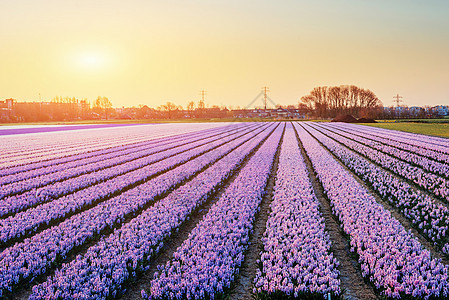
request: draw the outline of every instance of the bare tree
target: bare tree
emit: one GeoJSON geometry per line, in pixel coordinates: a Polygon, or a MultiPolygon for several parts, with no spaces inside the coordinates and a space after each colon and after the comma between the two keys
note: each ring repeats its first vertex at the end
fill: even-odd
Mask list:
{"type": "Polygon", "coordinates": [[[195,108],[195,104],[194,101],[190,101],[187,106],[187,110],[189,113],[190,118],[194,117],[193,116],[193,113],[195,108]]]}
{"type": "Polygon", "coordinates": [[[198,102],[197,111],[197,117],[203,118],[205,115],[205,110],[206,106],[204,101],[203,100],[199,100],[198,102]]]}
{"type": "Polygon", "coordinates": [[[94,103],[94,110],[101,112],[99,113],[103,112],[105,115],[106,121],[108,118],[108,113],[111,109],[112,108],[112,104],[110,100],[106,97],[102,97],[98,96],[94,103]]]}
{"type": "Polygon", "coordinates": [[[205,102],[203,100],[199,100],[198,103],[198,108],[200,109],[204,109],[205,107],[205,102]]]}
{"type": "Polygon", "coordinates": [[[369,90],[360,88],[353,85],[342,85],[330,87],[325,86],[321,87],[317,87],[312,90],[309,95],[302,97],[300,103],[312,111],[314,111],[317,117],[334,117],[339,114],[350,114],[368,116],[382,106],[381,102],[373,92],[369,90]]]}
{"type": "Polygon", "coordinates": [[[178,106],[177,106],[173,103],[168,101],[166,104],[159,106],[158,109],[165,112],[167,117],[170,119],[174,117],[175,116],[175,112],[179,110],[178,106]]]}

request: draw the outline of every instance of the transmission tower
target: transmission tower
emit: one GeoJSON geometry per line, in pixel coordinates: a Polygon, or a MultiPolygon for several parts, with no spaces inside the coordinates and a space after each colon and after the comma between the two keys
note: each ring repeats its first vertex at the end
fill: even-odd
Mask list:
{"type": "Polygon", "coordinates": [[[205,99],[206,90],[205,92],[205,90],[201,90],[200,94],[201,92],[201,95],[202,99],[201,97],[202,101],[203,103],[205,99]]]}
{"type": "Polygon", "coordinates": [[[263,87],[264,97],[264,108],[266,111],[267,107],[267,92],[269,92],[269,88],[265,86],[263,87]]]}
{"type": "Polygon", "coordinates": [[[267,109],[267,105],[268,101],[275,107],[277,107],[277,104],[268,96],[269,88],[267,87],[263,87],[261,91],[259,93],[244,109],[248,109],[249,108],[258,100],[263,96],[263,99],[262,99],[265,111],[267,109]]]}
{"type": "Polygon", "coordinates": [[[400,99],[404,98],[398,94],[392,98],[396,99],[393,101],[395,102],[397,107],[399,107],[401,102],[402,102],[404,101],[400,99]]]}

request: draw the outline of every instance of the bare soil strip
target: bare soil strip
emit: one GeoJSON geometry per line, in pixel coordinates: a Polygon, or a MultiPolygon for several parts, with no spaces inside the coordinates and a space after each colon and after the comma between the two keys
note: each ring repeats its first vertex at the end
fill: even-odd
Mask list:
{"type": "MultiPolygon", "coordinates": [[[[328,126],[324,126],[321,124],[317,125],[322,128],[326,128],[331,130],[333,132],[339,134],[337,131],[341,131],[350,134],[356,135],[357,137],[361,137],[365,139],[379,143],[410,153],[421,156],[433,161],[441,163],[445,163],[444,161],[440,161],[436,159],[429,156],[426,156],[416,151],[409,150],[401,148],[397,146],[389,144],[385,139],[389,138],[374,136],[383,140],[377,140],[364,134],[368,134],[362,131],[354,129],[345,129],[338,127],[328,126]]],[[[423,148],[418,145],[408,144],[417,148],[423,148]]],[[[408,163],[412,164],[418,167],[422,168],[422,167],[411,162],[406,161],[408,163]]],[[[427,171],[433,173],[439,176],[442,176],[439,174],[431,171],[427,171]]],[[[397,158],[404,161],[404,160],[400,158],[395,156],[397,158]]],[[[376,150],[384,152],[382,150],[376,149],[376,150]]],[[[400,142],[393,139],[391,139],[397,142],[400,142]]],[[[399,143],[404,143],[403,141],[399,143]]],[[[387,153],[385,154],[392,155],[387,153]]]]}
{"type": "Polygon", "coordinates": [[[360,265],[355,257],[350,251],[350,247],[348,239],[345,236],[338,222],[332,213],[332,209],[328,200],[325,196],[322,186],[318,180],[310,160],[307,155],[301,142],[298,135],[297,136],[298,142],[307,167],[311,182],[315,192],[315,194],[320,203],[321,212],[325,220],[326,231],[328,232],[332,243],[332,250],[335,256],[340,263],[338,268],[340,272],[341,287],[344,299],[378,299],[372,287],[364,281],[364,279],[361,274],[360,265]]]}
{"type": "MultiPolygon", "coordinates": [[[[379,194],[367,184],[351,170],[347,168],[341,160],[325,147],[321,142],[317,140],[334,158],[337,161],[358,181],[365,189],[367,189],[376,200],[379,203],[387,210],[391,213],[394,218],[399,221],[406,230],[411,232],[427,250],[429,250],[433,257],[441,259],[444,264],[448,265],[449,261],[448,257],[441,252],[437,247],[416,229],[410,221],[406,218],[403,215],[397,208],[392,205],[387,201],[383,200],[379,194]]],[[[386,172],[391,173],[392,177],[393,176],[397,175],[391,172],[386,170],[386,172]]]]}
{"type": "MultiPolygon", "coordinates": [[[[310,126],[321,133],[327,137],[333,140],[342,146],[368,160],[371,163],[382,169],[396,178],[407,183],[415,190],[419,191],[424,194],[431,198],[435,201],[449,208],[449,202],[445,199],[434,194],[434,193],[423,188],[414,182],[400,175],[389,170],[378,163],[372,160],[368,157],[363,154],[356,151],[347,146],[341,142],[335,139],[330,136],[321,128],[319,129],[315,127],[310,126]]],[[[360,142],[354,141],[360,144],[360,142]]],[[[405,162],[410,164],[409,162],[403,161],[405,162]]],[[[414,166],[417,167],[422,168],[418,166],[414,166]]],[[[388,154],[386,155],[393,156],[388,154]]],[[[441,175],[435,174],[439,176],[441,175]]],[[[383,151],[378,150],[381,152],[383,151]]],[[[320,143],[322,146],[321,142],[320,143]]]]}
{"type": "Polygon", "coordinates": [[[195,212],[191,215],[190,219],[181,226],[178,232],[172,234],[172,235],[168,240],[164,242],[164,246],[151,264],[149,270],[144,273],[139,275],[134,281],[130,283],[127,289],[119,299],[142,299],[141,292],[142,289],[148,291],[150,282],[153,278],[154,273],[157,271],[157,266],[165,264],[173,257],[173,253],[181,246],[190,233],[203,218],[207,213],[213,204],[218,200],[220,196],[233,180],[236,176],[235,174],[226,185],[215,195],[205,203],[195,212]]]}
{"type": "MultiPolygon", "coordinates": [[[[235,170],[228,182],[223,185],[223,187],[218,189],[217,193],[212,195],[210,200],[206,201],[199,209],[192,214],[190,218],[185,224],[181,226],[178,232],[172,234],[168,241],[164,241],[164,245],[159,255],[151,266],[150,270],[144,274],[138,275],[140,276],[136,282],[130,282],[128,290],[131,292],[125,293],[124,298],[126,300],[126,294],[135,295],[131,299],[142,299],[141,294],[141,288],[137,288],[137,284],[149,283],[149,279],[152,278],[157,266],[167,250],[171,251],[169,258],[171,258],[172,254],[181,244],[191,231],[207,212],[213,203],[218,199],[221,194],[235,178],[240,170],[263,143],[267,139],[265,138],[261,144],[257,146],[239,168],[235,170]],[[135,293],[131,294],[132,289],[135,293]],[[151,274],[151,277],[147,276],[151,274]]],[[[58,266],[53,267],[45,274],[38,277],[30,283],[23,284],[17,291],[14,291],[14,297],[10,299],[28,299],[31,294],[32,286],[45,282],[49,278],[54,275],[56,269],[64,263],[69,263],[76,258],[77,255],[83,255],[88,249],[99,241],[101,237],[106,237],[114,232],[115,229],[119,229],[125,224],[129,222],[143,211],[153,205],[158,201],[168,195],[171,191],[192,180],[210,166],[206,166],[184,181],[179,183],[167,192],[157,197],[135,212],[125,217],[124,221],[116,225],[112,228],[108,227],[95,236],[88,242],[70,251],[67,258],[58,263],[58,266]]],[[[166,263],[167,259],[161,263],[166,263]]]]}
{"type": "MultiPolygon", "coordinates": [[[[179,162],[169,167],[162,171],[153,174],[143,179],[130,183],[123,188],[98,199],[97,199],[91,203],[72,211],[68,213],[64,216],[52,219],[48,224],[44,223],[37,225],[37,229],[33,231],[34,230],[26,231],[25,233],[18,237],[13,238],[4,244],[0,243],[0,251],[6,248],[22,241],[30,237],[40,233],[45,230],[49,228],[54,226],[58,226],[60,223],[76,214],[79,214],[94,207],[99,204],[119,195],[144,183],[152,179],[176,168],[186,163],[187,162],[179,162]]],[[[204,154],[214,150],[219,147],[228,143],[232,141],[244,135],[242,135],[230,138],[229,140],[224,140],[222,144],[212,147],[214,148],[207,149],[202,152],[198,154],[193,155],[190,159],[194,159],[204,154]]],[[[177,155],[191,150],[201,146],[196,146],[190,149],[181,151],[166,158],[157,161],[161,161],[177,155]]],[[[253,131],[261,127],[256,127],[258,128],[251,130],[253,131]]],[[[212,143],[209,142],[205,144],[212,143]]]]}
{"type": "MultiPolygon", "coordinates": [[[[112,168],[122,165],[147,157],[168,151],[188,144],[192,142],[188,142],[181,144],[168,146],[167,148],[141,155],[141,156],[123,161],[114,165],[104,167],[87,172],[83,174],[74,175],[67,178],[56,180],[48,184],[44,185],[40,185],[33,189],[38,189],[55,183],[67,181],[72,179],[90,174],[112,168]]],[[[60,194],[56,197],[50,197],[47,199],[29,206],[27,206],[17,211],[3,215],[0,219],[4,219],[10,216],[16,215],[18,213],[38,206],[52,201],[57,199],[89,188],[96,185],[103,183],[105,181],[100,181],[88,186],[79,187],[69,192],[60,194]]],[[[254,131],[264,126],[262,125],[257,126],[233,129],[229,132],[235,134],[239,132],[241,133],[248,129],[251,131],[254,131]]],[[[168,159],[169,157],[189,151],[190,150],[184,150],[165,158],[159,159],[150,164],[154,164],[165,159],[168,159]]],[[[215,133],[209,136],[200,138],[194,141],[199,141],[210,138],[215,137],[223,133],[215,133]]],[[[29,189],[25,189],[19,192],[11,194],[4,197],[8,197],[28,192],[34,188],[29,189]]],[[[121,176],[139,169],[142,167],[138,167],[125,172],[119,175],[115,175],[114,177],[121,176]]],[[[112,178],[107,179],[106,181],[112,179],[112,178]]],[[[228,137],[227,134],[224,138],[228,137]]],[[[197,148],[195,147],[190,149],[197,148]]],[[[169,143],[169,145],[173,143],[169,143]]],[[[154,147],[150,147],[150,149],[154,147]]],[[[29,178],[28,180],[33,178],[29,178]]]]}
{"type": "Polygon", "coordinates": [[[271,171],[265,190],[265,194],[261,202],[259,211],[256,216],[252,234],[250,235],[248,248],[245,252],[245,257],[234,284],[225,296],[230,299],[253,299],[253,286],[258,266],[257,261],[260,257],[260,252],[263,248],[262,238],[266,229],[266,225],[270,212],[270,204],[271,204],[274,191],[275,182],[279,161],[280,151],[285,131],[284,127],[283,137],[280,140],[271,171]]]}
{"type": "Polygon", "coordinates": [[[173,234],[164,245],[151,264],[149,269],[145,273],[141,274],[132,282],[128,286],[127,290],[123,292],[122,296],[119,299],[133,300],[142,299],[141,292],[142,289],[148,291],[150,287],[150,281],[154,278],[154,274],[157,270],[157,266],[166,264],[173,256],[174,253],[182,244],[187,238],[190,233],[203,218],[207,214],[209,210],[216,202],[237,177],[241,169],[245,166],[252,156],[263,143],[260,143],[238,168],[234,171],[232,176],[218,189],[216,193],[209,198],[201,207],[190,216],[189,220],[184,223],[179,229],[179,231],[173,234]]]}

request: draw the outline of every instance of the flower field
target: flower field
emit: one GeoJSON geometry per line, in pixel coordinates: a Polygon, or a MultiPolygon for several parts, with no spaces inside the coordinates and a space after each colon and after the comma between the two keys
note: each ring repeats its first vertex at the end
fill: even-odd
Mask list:
{"type": "Polygon", "coordinates": [[[300,122],[248,123],[159,124],[116,126],[83,126],[72,128],[0,129],[0,298],[10,299],[348,299],[449,299],[449,139],[352,124],[300,122]]]}

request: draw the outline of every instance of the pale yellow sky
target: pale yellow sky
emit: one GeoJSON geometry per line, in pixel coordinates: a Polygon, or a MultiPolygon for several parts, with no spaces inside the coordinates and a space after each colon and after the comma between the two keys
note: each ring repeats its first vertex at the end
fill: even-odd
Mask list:
{"type": "Polygon", "coordinates": [[[261,1],[205,1],[38,1],[0,1],[0,99],[39,100],[39,92],[46,101],[57,95],[93,99],[100,95],[109,97],[114,106],[130,106],[144,104],[155,107],[168,101],[185,106],[187,102],[200,100],[200,90],[207,90],[206,101],[209,105],[246,106],[259,92],[262,86],[270,86],[270,97],[280,104],[296,104],[300,98],[316,86],[327,85],[353,84],[370,89],[387,105],[391,105],[395,94],[400,93],[408,105],[424,105],[449,104],[449,2],[406,0],[386,1],[349,0],[303,1],[299,0],[261,1]]]}

